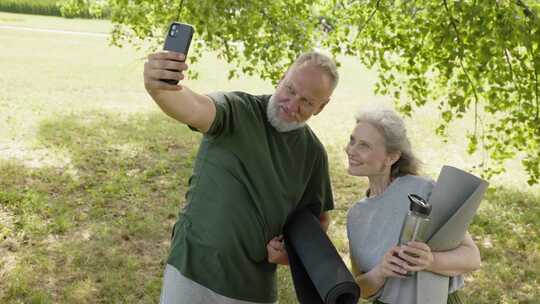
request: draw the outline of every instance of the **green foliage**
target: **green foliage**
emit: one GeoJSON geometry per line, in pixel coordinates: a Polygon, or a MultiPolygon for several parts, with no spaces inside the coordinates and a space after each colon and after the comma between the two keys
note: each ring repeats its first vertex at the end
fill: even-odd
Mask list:
{"type": "Polygon", "coordinates": [[[58,3],[61,15],[68,18],[80,17],[103,18],[108,17],[110,13],[108,6],[106,1],[100,0],[64,0],[58,3]]]}
{"type": "Polygon", "coordinates": [[[404,114],[411,115],[413,110],[428,103],[438,104],[442,122],[436,129],[437,134],[444,136],[447,128],[471,111],[476,121],[468,137],[470,142],[468,151],[472,153],[481,148],[491,157],[479,164],[487,178],[504,170],[504,161],[515,156],[521,157],[531,184],[538,183],[540,178],[540,123],[539,86],[540,60],[539,47],[540,37],[539,4],[534,1],[525,2],[520,0],[456,1],[445,0],[393,1],[370,0],[358,1],[344,0],[322,1],[256,1],[208,0],[193,1],[147,0],[136,1],[108,0],[113,24],[112,43],[120,46],[127,42],[140,45],[140,39],[151,41],[155,49],[162,44],[164,32],[169,23],[176,19],[193,24],[196,29],[196,41],[190,55],[190,62],[196,62],[204,50],[212,50],[233,65],[228,77],[236,77],[241,72],[277,82],[289,64],[300,52],[317,47],[327,48],[334,55],[343,54],[357,56],[367,67],[376,67],[379,72],[379,80],[376,86],[377,93],[392,95],[397,106],[404,114]]]}
{"type": "Polygon", "coordinates": [[[73,18],[77,17],[82,18],[106,18],[111,14],[107,5],[107,1],[101,0],[2,0],[0,3],[0,11],[19,13],[42,15],[61,16],[69,18],[73,18]]]}
{"type": "Polygon", "coordinates": [[[0,3],[0,11],[19,13],[34,14],[60,16],[60,11],[57,5],[58,0],[2,0],[0,3]]]}
{"type": "Polygon", "coordinates": [[[218,56],[235,65],[229,72],[230,79],[243,73],[277,81],[290,62],[301,52],[311,48],[316,35],[319,22],[310,1],[247,1],[240,3],[236,1],[181,1],[141,1],[135,2],[119,0],[108,1],[111,11],[111,19],[115,25],[112,35],[112,43],[120,46],[126,42],[136,42],[136,38],[152,41],[154,46],[162,45],[164,31],[171,21],[178,19],[192,24],[196,29],[196,40],[190,52],[190,62],[197,62],[204,50],[215,50],[218,56]]]}
{"type": "Polygon", "coordinates": [[[540,23],[538,17],[539,7],[529,7],[521,1],[369,1],[337,4],[336,29],[332,34],[332,39],[325,41],[326,46],[340,45],[350,54],[356,55],[369,67],[376,66],[380,72],[378,91],[383,94],[390,94],[403,112],[410,115],[414,107],[422,106],[428,102],[438,104],[442,119],[436,133],[443,135],[452,122],[462,117],[469,111],[473,111],[475,119],[474,131],[467,135],[469,141],[468,152],[473,153],[480,146],[488,152],[492,163],[481,163],[486,177],[504,171],[504,161],[518,155],[524,157],[523,164],[529,175],[529,184],[538,183],[540,159],[540,128],[538,75],[540,71],[540,55],[538,51],[540,39],[540,23]],[[371,13],[367,15],[367,7],[371,7],[371,13]],[[350,25],[356,25],[352,31],[350,25]]]}

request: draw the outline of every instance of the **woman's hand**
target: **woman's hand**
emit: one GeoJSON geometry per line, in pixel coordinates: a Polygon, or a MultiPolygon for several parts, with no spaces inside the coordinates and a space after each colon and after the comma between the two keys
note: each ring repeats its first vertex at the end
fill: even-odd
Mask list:
{"type": "Polygon", "coordinates": [[[289,265],[288,257],[283,240],[283,235],[278,235],[280,236],[275,237],[271,240],[269,242],[266,247],[267,249],[268,262],[283,265],[289,265]]]}
{"type": "Polygon", "coordinates": [[[437,251],[431,252],[432,258],[433,259],[430,265],[423,270],[433,272],[445,276],[458,276],[478,269],[481,265],[481,259],[479,250],[469,233],[467,232],[461,244],[456,248],[445,251],[437,251]]]}
{"type": "Polygon", "coordinates": [[[432,266],[434,259],[433,253],[428,245],[422,242],[418,242],[414,241],[400,246],[399,255],[400,258],[407,262],[402,267],[408,271],[417,272],[417,271],[428,270],[432,266]]]}
{"type": "Polygon", "coordinates": [[[398,257],[399,252],[401,247],[395,246],[388,250],[385,254],[382,259],[376,267],[376,270],[381,278],[385,279],[389,277],[393,277],[404,278],[407,271],[404,267],[407,263],[398,257]]]}

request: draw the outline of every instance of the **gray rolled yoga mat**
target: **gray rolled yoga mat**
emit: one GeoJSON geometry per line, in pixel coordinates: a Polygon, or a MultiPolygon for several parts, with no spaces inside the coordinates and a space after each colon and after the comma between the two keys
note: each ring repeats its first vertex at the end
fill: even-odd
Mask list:
{"type": "Polygon", "coordinates": [[[360,294],[359,288],[351,274],[328,237],[321,227],[318,219],[310,211],[304,210],[294,214],[289,220],[284,230],[285,245],[289,258],[289,263],[294,285],[299,303],[306,304],[354,304],[358,302],[360,294]]]}
{"type": "MultiPolygon", "coordinates": [[[[443,166],[437,181],[430,196],[429,201],[433,209],[431,214],[432,222],[429,229],[427,243],[433,251],[446,251],[458,247],[462,241],[486,191],[488,186],[486,181],[459,169],[449,166],[443,166]]],[[[429,272],[418,272],[417,297],[417,304],[445,304],[447,300],[449,281],[448,277],[429,272]]]]}

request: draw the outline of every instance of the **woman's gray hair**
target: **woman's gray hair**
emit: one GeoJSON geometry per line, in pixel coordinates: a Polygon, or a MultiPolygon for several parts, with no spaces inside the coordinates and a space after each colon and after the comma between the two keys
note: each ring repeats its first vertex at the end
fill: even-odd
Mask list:
{"type": "Polygon", "coordinates": [[[336,88],[339,81],[339,76],[336,65],[335,61],[328,56],[319,52],[313,51],[311,52],[307,52],[300,55],[294,62],[293,66],[298,66],[306,62],[309,62],[314,65],[321,70],[330,78],[331,82],[331,89],[333,90],[336,88]]]}
{"type": "Polygon", "coordinates": [[[362,111],[357,114],[356,119],[357,123],[363,122],[368,123],[377,129],[383,137],[386,150],[389,153],[400,153],[400,158],[392,165],[391,170],[390,177],[394,178],[405,175],[418,175],[419,173],[420,162],[412,151],[410,142],[407,136],[405,125],[403,120],[395,111],[388,109],[378,109],[374,110],[362,111]]]}

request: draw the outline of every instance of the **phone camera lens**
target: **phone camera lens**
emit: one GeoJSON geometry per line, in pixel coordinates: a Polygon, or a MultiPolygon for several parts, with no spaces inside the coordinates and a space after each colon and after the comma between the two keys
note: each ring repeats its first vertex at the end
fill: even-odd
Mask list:
{"type": "Polygon", "coordinates": [[[173,30],[171,30],[169,34],[172,38],[173,37],[175,36],[175,31],[173,30]]]}

